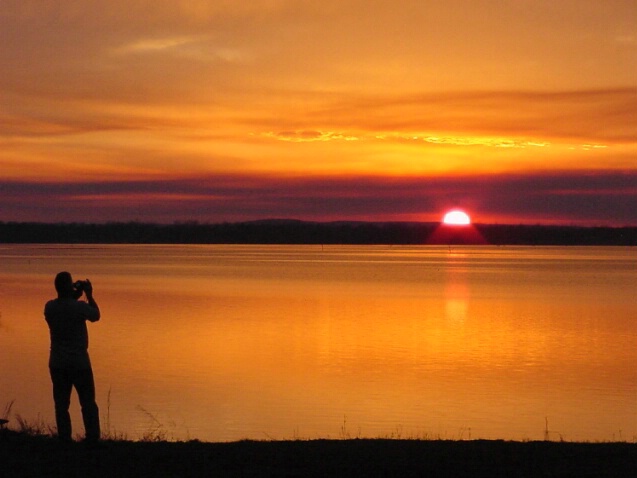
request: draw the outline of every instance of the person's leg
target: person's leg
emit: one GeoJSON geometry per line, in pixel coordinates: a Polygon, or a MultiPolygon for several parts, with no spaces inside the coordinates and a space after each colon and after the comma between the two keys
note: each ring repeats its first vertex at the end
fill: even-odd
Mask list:
{"type": "Polygon", "coordinates": [[[69,410],[70,400],[72,388],[72,381],[67,370],[61,369],[51,368],[50,373],[53,386],[53,395],[55,407],[55,413],[58,435],[59,439],[63,441],[72,441],[72,428],[69,410]]]}
{"type": "Polygon", "coordinates": [[[78,370],[75,375],[74,383],[77,391],[81,407],[87,441],[98,441],[100,438],[100,431],[99,410],[95,398],[95,390],[93,373],[90,368],[85,370],[78,370]]]}

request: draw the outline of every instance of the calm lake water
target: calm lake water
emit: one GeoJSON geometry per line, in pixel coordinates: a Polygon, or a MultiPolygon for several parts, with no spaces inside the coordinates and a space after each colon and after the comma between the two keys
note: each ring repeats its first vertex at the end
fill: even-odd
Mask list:
{"type": "MultiPolygon", "coordinates": [[[[155,432],[170,438],[211,440],[375,437],[538,440],[548,437],[555,440],[637,440],[637,249],[614,247],[504,247],[180,246],[94,246],[0,245],[0,411],[14,399],[13,414],[54,424],[53,409],[47,366],[49,339],[42,313],[45,301],[54,297],[53,278],[58,271],[69,270],[76,279],[91,278],[103,320],[89,325],[90,345],[103,428],[136,439],[155,432]]],[[[75,394],[71,407],[76,432],[84,433],[75,394]]]]}

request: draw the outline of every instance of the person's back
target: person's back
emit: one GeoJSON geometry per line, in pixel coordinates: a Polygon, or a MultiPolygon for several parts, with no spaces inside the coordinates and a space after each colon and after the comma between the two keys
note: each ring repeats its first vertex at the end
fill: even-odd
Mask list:
{"type": "Polygon", "coordinates": [[[71,368],[80,369],[91,367],[88,353],[88,332],[86,324],[87,320],[94,322],[100,319],[99,310],[82,301],[70,297],[51,300],[46,304],[44,314],[50,330],[51,346],[49,366],[55,368],[71,368]]]}
{"type": "Polygon", "coordinates": [[[93,289],[90,281],[80,281],[74,285],[70,272],[60,272],[55,279],[55,287],[59,297],[46,303],[44,311],[45,319],[49,327],[51,343],[49,359],[49,368],[53,386],[56,420],[59,438],[64,441],[72,441],[72,430],[69,410],[72,388],[75,387],[80,401],[87,442],[97,442],[100,437],[99,410],[95,400],[95,389],[92,369],[88,351],[88,333],[86,321],[94,322],[100,320],[100,311],[93,297],[93,289]],[[86,293],[87,302],[77,300],[86,293]]]}

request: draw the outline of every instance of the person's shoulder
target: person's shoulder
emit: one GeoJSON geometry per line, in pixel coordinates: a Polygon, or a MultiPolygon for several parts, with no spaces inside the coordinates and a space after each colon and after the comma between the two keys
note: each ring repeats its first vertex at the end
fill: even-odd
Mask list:
{"type": "Polygon", "coordinates": [[[48,301],[47,301],[45,305],[45,310],[47,310],[57,305],[58,301],[57,299],[52,299],[48,301]]]}
{"type": "Polygon", "coordinates": [[[55,298],[57,299],[52,299],[48,301],[45,305],[45,310],[61,309],[68,310],[69,307],[76,307],[79,302],[74,299],[60,298],[55,298]]]}
{"type": "Polygon", "coordinates": [[[44,311],[44,315],[47,320],[60,314],[62,309],[60,303],[59,299],[52,299],[45,303],[44,311]]]}

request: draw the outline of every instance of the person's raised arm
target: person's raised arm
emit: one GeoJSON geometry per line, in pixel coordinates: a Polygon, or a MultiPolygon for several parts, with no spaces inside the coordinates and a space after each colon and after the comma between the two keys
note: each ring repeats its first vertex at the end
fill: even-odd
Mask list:
{"type": "Polygon", "coordinates": [[[88,305],[94,309],[95,309],[95,314],[93,314],[87,319],[93,322],[100,320],[100,314],[99,307],[95,300],[93,296],[93,288],[91,283],[87,278],[84,286],[84,290],[88,303],[88,305]]]}

